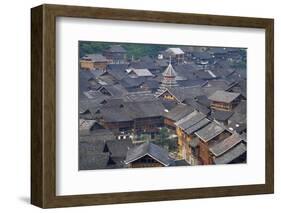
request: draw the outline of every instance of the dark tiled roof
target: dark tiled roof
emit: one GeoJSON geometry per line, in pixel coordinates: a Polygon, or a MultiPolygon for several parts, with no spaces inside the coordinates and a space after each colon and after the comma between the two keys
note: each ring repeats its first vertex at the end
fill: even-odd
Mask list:
{"type": "Polygon", "coordinates": [[[200,95],[202,96],[198,96],[195,98],[198,103],[206,107],[209,107],[210,105],[210,101],[206,95],[200,95]]]}
{"type": "Polygon", "coordinates": [[[209,122],[211,121],[206,118],[203,119],[197,123],[190,127],[184,130],[188,135],[190,135],[196,131],[197,131],[205,126],[209,123],[211,123],[209,122]]]}
{"type": "Polygon", "coordinates": [[[107,67],[108,70],[113,70],[111,71],[120,70],[126,70],[128,68],[128,64],[108,64],[107,67]]]}
{"type": "Polygon", "coordinates": [[[97,129],[92,131],[91,130],[91,135],[85,135],[87,136],[80,135],[79,137],[79,141],[93,142],[100,141],[114,140],[115,138],[115,136],[110,130],[106,129],[97,129]]]}
{"type": "Polygon", "coordinates": [[[192,127],[193,126],[205,118],[206,118],[206,115],[203,114],[197,111],[195,111],[191,113],[181,119],[174,124],[179,127],[184,130],[185,130],[192,127]]]}
{"type": "MultiPolygon", "coordinates": [[[[93,127],[96,123],[96,121],[95,120],[91,120],[79,119],[79,134],[82,135],[90,135],[90,133],[93,127]]],[[[97,125],[99,125],[98,123],[97,125]]]]}
{"type": "Polygon", "coordinates": [[[176,167],[177,166],[190,166],[190,165],[186,160],[182,159],[180,160],[175,160],[174,162],[176,167]]]}
{"type": "Polygon", "coordinates": [[[105,146],[105,142],[103,141],[79,141],[79,154],[82,155],[87,154],[89,152],[101,153],[104,152],[105,146]]]}
{"type": "Polygon", "coordinates": [[[247,142],[247,133],[244,132],[240,135],[242,139],[246,144],[247,142]]]}
{"type": "Polygon", "coordinates": [[[208,70],[197,70],[195,74],[197,79],[201,79],[205,80],[216,79],[217,77],[214,73],[208,70]]]}
{"type": "Polygon", "coordinates": [[[110,98],[106,100],[101,104],[104,105],[100,107],[100,108],[104,106],[107,107],[111,106],[112,107],[117,106],[115,107],[119,106],[118,107],[125,102],[123,98],[122,97],[118,98],[120,97],[116,98],[110,98]]]}
{"type": "Polygon", "coordinates": [[[127,90],[119,84],[114,84],[116,85],[106,85],[102,86],[99,90],[101,92],[105,91],[109,93],[112,96],[119,97],[124,95],[127,94],[127,90]]]}
{"type": "Polygon", "coordinates": [[[232,75],[235,71],[234,69],[230,68],[223,68],[219,69],[216,69],[212,70],[212,73],[218,78],[224,78],[228,79],[230,75],[232,75]]]}
{"type": "Polygon", "coordinates": [[[141,77],[135,78],[126,77],[124,78],[119,82],[123,87],[128,88],[135,88],[140,86],[145,80],[145,79],[141,77]]]}
{"type": "Polygon", "coordinates": [[[230,124],[234,124],[232,125],[239,124],[246,124],[247,115],[244,113],[233,112],[235,113],[229,118],[230,124]]]}
{"type": "Polygon", "coordinates": [[[112,106],[110,107],[105,107],[101,109],[101,113],[104,121],[107,122],[119,122],[132,121],[132,117],[130,115],[124,108],[120,108],[119,106],[112,106]]]}
{"type": "Polygon", "coordinates": [[[181,119],[187,115],[193,112],[194,111],[193,108],[187,105],[183,104],[179,104],[173,108],[168,112],[165,113],[164,116],[165,117],[174,121],[177,121],[181,119]]]}
{"type": "Polygon", "coordinates": [[[120,80],[126,77],[127,75],[127,73],[125,69],[124,70],[120,69],[108,69],[106,72],[112,76],[117,80],[120,80]]]}
{"type": "Polygon", "coordinates": [[[166,110],[171,110],[178,105],[177,101],[172,101],[168,100],[160,99],[160,101],[166,110]]]}
{"type": "Polygon", "coordinates": [[[142,84],[148,87],[149,89],[153,90],[154,89],[158,89],[160,84],[159,83],[158,81],[154,80],[147,80],[142,84]]]}
{"type": "Polygon", "coordinates": [[[157,100],[154,94],[149,91],[140,91],[136,92],[131,92],[127,93],[125,97],[124,96],[124,100],[130,102],[134,101],[135,102],[152,101],[157,101],[157,100]]]}
{"type": "Polygon", "coordinates": [[[85,142],[83,141],[79,143],[79,169],[83,170],[104,169],[122,168],[127,167],[123,164],[127,154],[127,151],[135,146],[130,140],[121,140],[123,141],[115,140],[111,140],[107,141],[95,141],[85,142]]]}
{"type": "Polygon", "coordinates": [[[144,69],[155,70],[160,68],[157,64],[152,61],[135,61],[137,62],[132,62],[129,67],[136,69],[144,69]]]}
{"type": "Polygon", "coordinates": [[[209,80],[208,83],[207,85],[206,83],[206,87],[210,87],[210,86],[218,88],[221,90],[226,90],[229,86],[230,84],[231,83],[225,80],[219,79],[221,80],[209,80]]]}
{"type": "Polygon", "coordinates": [[[246,145],[242,143],[240,143],[229,151],[219,157],[215,158],[214,161],[215,164],[226,164],[230,163],[242,155],[246,153],[246,145]]]}
{"type": "Polygon", "coordinates": [[[158,101],[147,101],[143,102],[128,102],[126,105],[126,110],[130,112],[133,118],[138,118],[155,117],[162,116],[164,112],[164,106],[158,101]]]}
{"type": "Polygon", "coordinates": [[[142,69],[136,69],[134,68],[129,70],[129,74],[127,75],[135,75],[139,77],[151,77],[155,76],[146,68],[142,69]]]}
{"type": "Polygon", "coordinates": [[[178,64],[180,65],[175,65],[174,68],[179,77],[183,78],[181,79],[190,80],[196,80],[198,79],[196,75],[196,72],[201,69],[202,69],[202,67],[197,65],[191,64],[178,64]]]}
{"type": "Polygon", "coordinates": [[[102,94],[101,92],[93,90],[88,90],[90,91],[85,91],[84,90],[83,95],[87,97],[87,99],[93,101],[90,103],[94,104],[95,103],[99,103],[108,98],[108,97],[102,94]]]}
{"type": "Polygon", "coordinates": [[[235,146],[242,141],[242,139],[238,133],[233,133],[232,135],[222,141],[217,144],[216,144],[210,148],[210,151],[217,157],[223,154],[235,146]]]}
{"type": "Polygon", "coordinates": [[[111,157],[116,158],[123,158],[123,160],[124,160],[126,156],[129,149],[134,147],[135,146],[132,142],[131,140],[121,141],[115,140],[113,141],[107,141],[106,144],[111,157]]]}
{"type": "Polygon", "coordinates": [[[88,91],[89,90],[94,89],[94,87],[90,82],[90,80],[93,80],[95,78],[91,72],[89,71],[80,71],[79,74],[79,88],[80,92],[88,91]]]}
{"type": "Polygon", "coordinates": [[[246,114],[247,110],[247,102],[245,100],[241,100],[238,105],[234,108],[234,112],[244,114],[246,114]]]}
{"type": "Polygon", "coordinates": [[[199,138],[205,142],[207,142],[220,134],[225,130],[224,128],[214,122],[209,123],[209,124],[198,131],[194,133],[199,137],[199,138]]]}
{"type": "Polygon", "coordinates": [[[238,97],[239,97],[240,94],[238,93],[233,93],[220,90],[217,91],[208,98],[212,101],[221,102],[230,103],[238,97]]]}
{"type": "Polygon", "coordinates": [[[166,90],[170,93],[180,102],[181,102],[188,98],[194,98],[198,96],[203,95],[204,93],[203,89],[200,87],[194,87],[190,88],[186,87],[176,87],[166,90]]]}
{"type": "Polygon", "coordinates": [[[217,110],[213,110],[211,114],[212,118],[216,119],[218,121],[227,121],[233,114],[233,112],[229,111],[223,111],[217,110]]]}
{"type": "Polygon", "coordinates": [[[85,170],[102,169],[106,169],[109,161],[109,153],[99,153],[91,152],[93,153],[88,152],[88,153],[83,155],[79,157],[79,170],[85,170]]]}
{"type": "Polygon", "coordinates": [[[194,99],[188,99],[190,98],[186,99],[185,98],[184,103],[185,103],[189,105],[194,109],[206,115],[208,115],[210,113],[210,109],[207,107],[201,104],[194,99]]]}
{"type": "Polygon", "coordinates": [[[152,143],[148,142],[146,143],[144,143],[138,146],[128,150],[126,158],[125,163],[128,164],[137,160],[147,155],[148,155],[160,163],[165,166],[169,166],[174,163],[174,160],[173,159],[169,157],[168,151],[161,147],[152,143]]]}
{"type": "Polygon", "coordinates": [[[184,87],[194,87],[203,86],[208,82],[206,81],[201,79],[198,79],[194,80],[178,80],[177,82],[179,86],[184,87]]]}
{"type": "Polygon", "coordinates": [[[131,121],[138,118],[158,117],[163,115],[164,111],[164,106],[158,101],[146,101],[142,102],[125,102],[120,106],[116,106],[104,107],[100,109],[104,121],[109,122],[116,122],[131,121]]]}
{"type": "Polygon", "coordinates": [[[232,122],[228,125],[228,129],[232,129],[230,130],[235,131],[240,134],[245,131],[247,127],[246,123],[239,123],[231,121],[232,122]]]}

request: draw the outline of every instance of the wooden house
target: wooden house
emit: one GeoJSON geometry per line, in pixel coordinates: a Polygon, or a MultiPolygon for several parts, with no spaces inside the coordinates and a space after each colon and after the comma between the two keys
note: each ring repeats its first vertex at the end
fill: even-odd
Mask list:
{"type": "Polygon", "coordinates": [[[216,164],[225,164],[242,163],[246,161],[246,144],[242,138],[239,134],[235,132],[233,134],[222,141],[212,146],[209,150],[210,150],[211,158],[213,159],[213,163],[216,164]]]}
{"type": "Polygon", "coordinates": [[[211,100],[211,105],[210,105],[212,109],[228,111],[232,111],[233,109],[239,102],[240,93],[236,93],[224,91],[222,90],[218,90],[210,96],[209,97],[210,102],[211,100]]]}
{"type": "Polygon", "coordinates": [[[171,58],[171,62],[174,64],[183,64],[184,62],[184,55],[185,55],[183,50],[180,48],[168,48],[165,52],[164,54],[165,58],[171,58]]]}
{"type": "Polygon", "coordinates": [[[169,128],[175,130],[176,130],[176,126],[175,123],[181,119],[194,111],[193,108],[185,104],[177,104],[176,106],[169,111],[167,110],[164,114],[164,125],[169,128]]]}
{"type": "Polygon", "coordinates": [[[198,131],[195,132],[195,135],[199,138],[199,142],[198,146],[199,150],[199,155],[198,157],[202,164],[205,165],[214,164],[213,158],[209,150],[212,146],[214,146],[220,142],[227,138],[232,134],[223,127],[215,122],[212,122],[207,125],[198,131]]]}
{"type": "Polygon", "coordinates": [[[109,63],[114,64],[123,64],[127,63],[127,51],[120,45],[113,45],[109,47],[103,54],[109,61],[109,63]]]}
{"type": "Polygon", "coordinates": [[[109,62],[105,57],[100,54],[88,54],[86,55],[80,59],[80,68],[86,70],[100,70],[105,71],[108,63],[109,62]]]}
{"type": "Polygon", "coordinates": [[[179,150],[178,154],[180,158],[182,158],[186,159],[189,163],[193,165],[198,163],[196,160],[198,156],[194,156],[191,148],[190,143],[193,139],[195,137],[196,137],[194,133],[199,130],[205,126],[211,121],[207,119],[205,115],[197,111],[195,111],[181,119],[175,123],[176,127],[176,131],[178,136],[178,144],[179,150]]]}
{"type": "Polygon", "coordinates": [[[156,101],[140,101],[138,102],[125,102],[117,105],[105,106],[100,109],[101,117],[102,117],[101,121],[104,126],[116,132],[130,132],[132,131],[137,134],[144,132],[149,133],[153,133],[158,132],[158,127],[163,127],[163,117],[162,117],[164,110],[164,106],[160,102],[156,101]]]}

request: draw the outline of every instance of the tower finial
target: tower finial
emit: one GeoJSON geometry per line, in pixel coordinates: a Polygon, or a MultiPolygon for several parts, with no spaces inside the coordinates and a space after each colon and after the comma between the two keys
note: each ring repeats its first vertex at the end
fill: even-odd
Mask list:
{"type": "Polygon", "coordinates": [[[171,64],[171,56],[169,56],[169,64],[171,64]]]}

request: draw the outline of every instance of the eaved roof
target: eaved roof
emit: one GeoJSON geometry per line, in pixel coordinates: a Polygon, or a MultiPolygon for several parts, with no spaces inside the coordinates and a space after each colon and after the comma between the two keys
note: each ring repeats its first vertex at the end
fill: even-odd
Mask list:
{"type": "Polygon", "coordinates": [[[82,130],[90,130],[92,127],[96,122],[95,120],[90,120],[80,119],[79,122],[79,128],[80,132],[82,130]]]}
{"type": "Polygon", "coordinates": [[[182,54],[184,54],[184,52],[179,48],[168,48],[166,51],[175,55],[182,54]]]}
{"type": "Polygon", "coordinates": [[[156,95],[156,97],[160,97],[162,95],[166,93],[168,93],[174,97],[179,102],[183,102],[185,99],[190,98],[194,98],[198,96],[203,95],[205,91],[204,91],[202,87],[191,87],[193,88],[185,87],[173,87],[171,88],[167,88],[162,92],[156,95]]]}
{"type": "Polygon", "coordinates": [[[242,141],[242,139],[239,134],[235,132],[230,136],[219,143],[211,147],[210,150],[213,154],[217,157],[223,154],[234,147],[235,146],[242,141]]]}
{"type": "Polygon", "coordinates": [[[165,113],[164,116],[165,117],[174,121],[177,121],[181,119],[187,115],[193,112],[194,111],[193,108],[187,105],[183,104],[179,104],[173,108],[168,112],[165,113]]]}
{"type": "Polygon", "coordinates": [[[120,80],[126,77],[127,76],[127,72],[125,71],[126,69],[109,69],[104,73],[107,73],[112,76],[117,80],[120,80]]]}
{"type": "Polygon", "coordinates": [[[222,90],[219,90],[217,91],[213,94],[210,96],[209,97],[210,100],[213,101],[219,102],[230,103],[238,97],[239,97],[240,93],[227,92],[222,90]]]}
{"type": "Polygon", "coordinates": [[[174,164],[175,162],[175,166],[190,166],[190,165],[185,159],[181,159],[179,160],[175,160],[174,164]]]}
{"type": "Polygon", "coordinates": [[[220,121],[227,121],[233,114],[233,112],[229,111],[223,111],[217,110],[213,110],[211,114],[211,115],[215,120],[220,121]]]}
{"type": "Polygon", "coordinates": [[[192,126],[191,126],[183,131],[187,132],[186,133],[190,135],[191,134],[195,132],[196,131],[197,131],[205,126],[212,121],[208,120],[210,119],[205,118],[203,119],[197,123],[192,126]]]}
{"type": "Polygon", "coordinates": [[[204,126],[210,122],[207,118],[206,120],[206,115],[203,114],[197,111],[195,111],[190,114],[189,114],[178,121],[174,124],[183,130],[188,134],[191,134],[204,126]]]}
{"type": "Polygon", "coordinates": [[[103,55],[99,54],[88,54],[83,57],[82,58],[82,59],[94,61],[92,62],[106,62],[108,61],[103,55]]]}
{"type": "Polygon", "coordinates": [[[112,96],[121,96],[127,94],[127,90],[119,84],[114,84],[116,85],[106,85],[102,86],[99,90],[101,92],[105,91],[109,93],[112,96]]]}
{"type": "Polygon", "coordinates": [[[130,75],[132,72],[135,73],[137,76],[142,77],[153,77],[154,75],[147,69],[129,69],[128,72],[130,75]]]}
{"type": "Polygon", "coordinates": [[[124,53],[127,51],[120,45],[114,45],[110,46],[111,47],[107,50],[110,52],[120,53],[124,53]]]}
{"type": "Polygon", "coordinates": [[[157,101],[157,100],[154,94],[150,91],[138,91],[136,92],[130,92],[126,94],[127,95],[123,97],[124,100],[130,102],[136,102],[153,101],[157,101]]]}
{"type": "Polygon", "coordinates": [[[118,106],[113,105],[111,106],[106,106],[106,105],[100,109],[101,113],[102,116],[105,122],[118,122],[131,121],[135,119],[141,118],[158,117],[162,116],[164,112],[164,106],[158,101],[143,101],[141,102],[125,102],[122,104],[118,106]]]}
{"type": "Polygon", "coordinates": [[[128,76],[126,77],[121,80],[120,81],[119,83],[125,88],[129,89],[132,88],[136,88],[138,87],[145,81],[143,77],[133,78],[132,78],[128,76]]]}
{"type": "Polygon", "coordinates": [[[209,123],[209,124],[198,131],[194,133],[199,137],[199,138],[205,142],[207,142],[209,141],[223,132],[225,129],[219,125],[214,122],[209,123]]]}
{"type": "Polygon", "coordinates": [[[224,154],[214,159],[214,163],[217,164],[225,164],[230,163],[237,158],[245,153],[247,148],[246,149],[246,145],[242,143],[240,143],[232,149],[224,154]]]}
{"type": "Polygon", "coordinates": [[[171,64],[170,62],[169,64],[165,70],[162,74],[164,77],[174,77],[174,79],[177,75],[177,74],[174,69],[172,65],[171,64]]]}
{"type": "Polygon", "coordinates": [[[154,159],[160,163],[165,166],[169,166],[174,163],[174,160],[173,159],[169,157],[168,151],[161,147],[149,142],[147,142],[135,147],[128,150],[125,162],[125,164],[128,164],[133,162],[147,155],[154,159]]]}

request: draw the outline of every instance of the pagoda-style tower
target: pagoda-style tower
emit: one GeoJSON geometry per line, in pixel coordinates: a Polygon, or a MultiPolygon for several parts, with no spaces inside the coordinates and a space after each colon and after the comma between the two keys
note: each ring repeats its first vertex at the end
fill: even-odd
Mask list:
{"type": "Polygon", "coordinates": [[[168,66],[164,72],[162,73],[163,77],[163,79],[159,88],[155,94],[157,96],[164,92],[167,89],[178,86],[176,79],[177,75],[172,65],[171,64],[171,59],[170,62],[168,66]]]}

